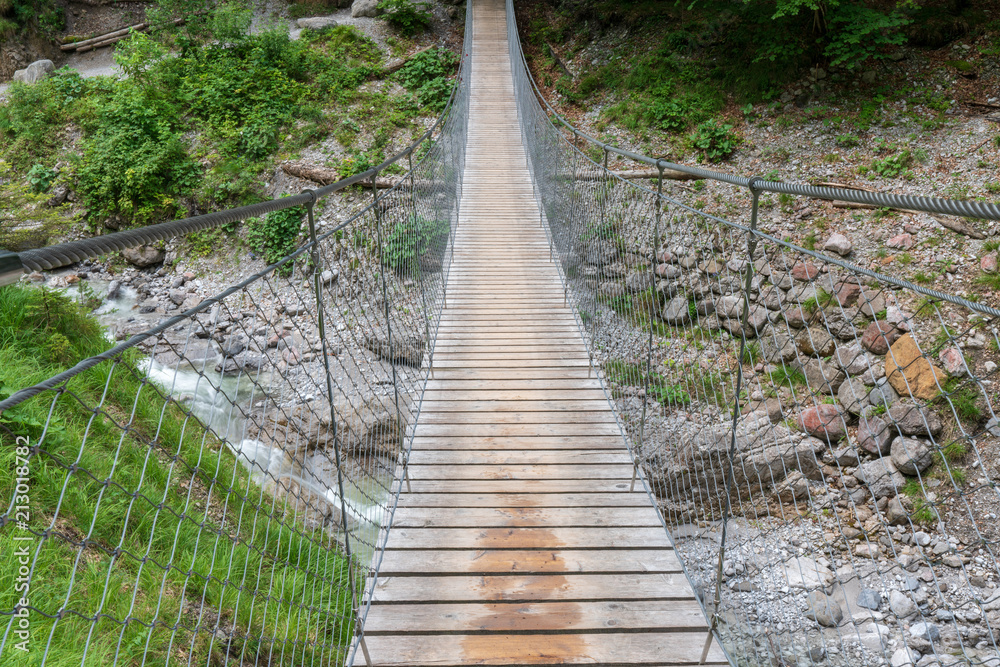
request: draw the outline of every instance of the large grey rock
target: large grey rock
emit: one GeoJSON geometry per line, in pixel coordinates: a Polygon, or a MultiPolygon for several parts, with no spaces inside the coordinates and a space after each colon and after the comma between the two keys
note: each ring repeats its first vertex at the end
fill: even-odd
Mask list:
{"type": "Polygon", "coordinates": [[[905,478],[896,468],[891,459],[883,457],[859,465],[853,475],[866,485],[874,496],[878,498],[894,496],[905,483],[905,478]]]}
{"type": "Polygon", "coordinates": [[[837,399],[847,412],[854,414],[860,414],[867,402],[869,391],[861,378],[853,378],[844,382],[840,387],[837,393],[837,399]]]}
{"type": "Polygon", "coordinates": [[[375,18],[380,14],[380,10],[378,8],[378,0],[354,0],[354,1],[351,7],[351,14],[352,18],[366,17],[375,18]]]}
{"type": "Polygon", "coordinates": [[[835,578],[834,574],[827,565],[808,557],[793,557],[783,562],[782,566],[785,579],[790,587],[808,590],[822,589],[832,584],[835,578]]]}
{"type": "Polygon", "coordinates": [[[860,590],[856,601],[858,606],[864,608],[877,611],[882,603],[882,597],[880,592],[874,589],[866,589],[868,588],[860,590]]]}
{"type": "Polygon", "coordinates": [[[889,602],[890,609],[897,618],[904,619],[916,614],[918,610],[916,603],[911,598],[911,597],[900,591],[893,591],[890,595],[889,602]]]}
{"type": "Polygon", "coordinates": [[[670,324],[678,325],[686,323],[690,319],[689,305],[687,299],[679,296],[673,298],[668,301],[662,314],[662,319],[670,324]]]}
{"type": "Polygon", "coordinates": [[[13,80],[28,84],[33,84],[43,79],[48,77],[49,74],[55,70],[54,63],[50,60],[45,59],[32,62],[26,69],[14,71],[13,80]]]}
{"type": "Polygon", "coordinates": [[[422,337],[412,336],[402,336],[398,334],[394,334],[391,339],[391,345],[388,337],[380,335],[368,335],[365,339],[365,347],[387,361],[406,364],[411,366],[418,367],[422,364],[426,344],[422,337]]]}
{"type": "Polygon", "coordinates": [[[925,441],[913,438],[903,437],[896,437],[892,443],[891,448],[891,458],[893,463],[900,472],[906,475],[916,475],[927,469],[933,462],[933,451],[925,441]]]}
{"type": "Polygon", "coordinates": [[[792,361],[796,356],[797,348],[791,337],[786,334],[778,334],[774,335],[765,335],[760,338],[760,347],[762,355],[769,363],[776,364],[792,361]]]}
{"type": "Polygon", "coordinates": [[[301,18],[297,20],[297,24],[300,28],[314,30],[318,31],[328,29],[338,25],[338,21],[331,17],[312,17],[310,18],[301,18]]]}
{"type": "Polygon", "coordinates": [[[875,454],[883,454],[888,453],[893,439],[898,435],[897,431],[881,417],[868,417],[862,416],[859,421],[857,436],[858,445],[868,452],[875,454]]]}
{"type": "Polygon", "coordinates": [[[935,436],[939,434],[943,427],[942,421],[937,413],[930,409],[919,405],[911,399],[895,403],[888,411],[888,416],[897,426],[903,435],[914,436],[935,436]]]}
{"type": "Polygon", "coordinates": [[[814,589],[807,597],[808,610],[805,617],[815,620],[819,625],[825,627],[837,627],[843,619],[844,613],[840,605],[836,600],[820,591],[814,589]]]}
{"type": "Polygon", "coordinates": [[[818,359],[811,359],[804,365],[803,369],[808,385],[811,390],[834,395],[842,385],[845,379],[845,373],[832,363],[818,359]]]}
{"type": "Polygon", "coordinates": [[[835,341],[826,330],[818,327],[812,327],[803,330],[795,337],[800,349],[804,354],[812,356],[827,357],[833,354],[835,350],[835,341]]]}
{"type": "Polygon", "coordinates": [[[124,258],[131,264],[141,268],[161,263],[163,261],[165,254],[163,250],[150,245],[145,245],[134,248],[127,248],[122,251],[124,258]]]}

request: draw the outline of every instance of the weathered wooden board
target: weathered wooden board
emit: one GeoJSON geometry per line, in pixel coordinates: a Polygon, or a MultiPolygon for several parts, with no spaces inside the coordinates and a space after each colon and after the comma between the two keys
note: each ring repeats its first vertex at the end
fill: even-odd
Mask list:
{"type": "Polygon", "coordinates": [[[681,567],[673,549],[645,550],[633,550],[618,549],[614,550],[425,550],[398,550],[386,551],[380,572],[386,576],[411,576],[464,573],[481,575],[540,574],[563,574],[568,573],[607,574],[680,573],[681,567]]]}

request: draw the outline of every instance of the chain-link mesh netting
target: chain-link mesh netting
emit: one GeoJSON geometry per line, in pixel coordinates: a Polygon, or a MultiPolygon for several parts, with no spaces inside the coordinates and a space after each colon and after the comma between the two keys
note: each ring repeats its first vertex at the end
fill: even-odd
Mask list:
{"type": "MultiPolygon", "coordinates": [[[[1000,665],[1000,576],[996,556],[1000,503],[996,489],[1000,433],[996,413],[997,310],[882,276],[757,232],[754,193],[735,184],[719,186],[739,224],[705,214],[681,202],[685,191],[656,179],[630,183],[606,170],[607,152],[554,126],[516,54],[515,85],[525,142],[554,249],[594,360],[611,393],[636,463],[659,503],[678,552],[733,663],[743,665],[1000,665]]],[[[521,54],[511,6],[508,2],[511,53],[521,54]]]]}
{"type": "MultiPolygon", "coordinates": [[[[32,390],[0,386],[0,449],[4,458],[0,613],[4,617],[0,651],[1,664],[195,664],[342,665],[366,659],[360,631],[404,470],[440,313],[461,184],[468,108],[468,58],[464,58],[443,129],[398,159],[409,171],[391,191],[359,186],[372,203],[354,218],[317,238],[314,221],[324,200],[297,208],[311,240],[295,254],[198,306],[32,390]]],[[[34,327],[57,321],[67,301],[49,292],[28,298],[34,327]]]]}

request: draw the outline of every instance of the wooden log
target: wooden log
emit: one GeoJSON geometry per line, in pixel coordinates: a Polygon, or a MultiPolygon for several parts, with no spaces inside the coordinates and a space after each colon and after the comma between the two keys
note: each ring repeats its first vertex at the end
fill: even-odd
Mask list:
{"type": "MultiPolygon", "coordinates": [[[[626,180],[651,179],[657,179],[659,171],[655,169],[612,171],[613,175],[626,180]]],[[[669,169],[665,169],[663,175],[666,180],[682,181],[695,180],[700,180],[701,177],[678,171],[669,169]]],[[[581,181],[593,181],[602,180],[607,177],[602,173],[596,173],[592,174],[579,174],[575,177],[581,181]]]]}
{"type": "MultiPolygon", "coordinates": [[[[281,165],[283,171],[292,176],[312,181],[321,185],[327,185],[341,180],[339,173],[335,170],[315,166],[292,163],[286,163],[281,165]]],[[[396,186],[403,177],[397,176],[376,178],[376,188],[381,189],[390,189],[396,186]]],[[[370,188],[370,181],[365,181],[362,185],[370,188]]]]}
{"type": "Polygon", "coordinates": [[[408,62],[420,54],[425,52],[435,47],[431,44],[430,46],[424,47],[405,57],[395,59],[386,64],[383,70],[383,75],[389,75],[394,73],[401,69],[408,62]]]}
{"type": "Polygon", "coordinates": [[[89,46],[93,48],[100,43],[114,38],[127,36],[132,30],[141,31],[148,29],[148,24],[143,22],[84,40],[61,45],[61,50],[66,51],[79,50],[80,48],[89,46]]]}

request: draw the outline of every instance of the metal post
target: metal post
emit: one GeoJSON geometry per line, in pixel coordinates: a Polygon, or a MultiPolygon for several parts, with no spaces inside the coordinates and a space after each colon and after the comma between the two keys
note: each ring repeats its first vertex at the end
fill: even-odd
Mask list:
{"type": "Polygon", "coordinates": [[[743,293],[744,301],[741,322],[742,332],[738,362],[736,391],[734,397],[730,447],[727,454],[727,462],[724,496],[724,510],[722,520],[722,534],[717,564],[714,603],[711,623],[699,665],[706,662],[715,630],[718,624],[721,598],[721,586],[728,529],[728,522],[732,512],[731,495],[735,474],[733,462],[735,457],[736,439],[736,429],[740,413],[740,394],[742,387],[746,348],[746,329],[750,307],[750,294],[753,272],[753,257],[757,241],[755,233],[758,219],[759,192],[755,184],[763,178],[755,176],[750,178],[748,184],[752,197],[752,206],[750,226],[747,241],[748,252],[746,274],[743,293]]]}
{"type": "MultiPolygon", "coordinates": [[[[404,422],[401,411],[399,396],[399,384],[397,376],[396,362],[393,356],[391,317],[388,295],[388,290],[385,266],[380,266],[380,272],[382,286],[383,304],[383,310],[386,324],[388,357],[392,373],[392,379],[394,394],[394,401],[398,419],[397,428],[401,427],[404,422]]],[[[374,202],[373,209],[375,213],[377,238],[379,248],[384,248],[384,240],[382,231],[383,215],[380,205],[376,183],[378,172],[372,176],[372,189],[374,202]]],[[[402,441],[404,437],[404,433],[399,433],[398,437],[402,441]]],[[[404,460],[404,476],[406,462],[404,460]]]]}
{"type": "MultiPolygon", "coordinates": [[[[637,447],[638,451],[642,450],[644,439],[644,432],[647,414],[647,403],[649,399],[650,382],[652,371],[653,332],[652,319],[656,313],[650,313],[649,335],[647,345],[647,352],[646,369],[644,381],[644,391],[637,447]]],[[[658,183],[654,210],[655,210],[651,248],[651,255],[650,262],[652,281],[655,289],[656,276],[655,272],[658,235],[662,211],[662,194],[664,167],[658,163],[658,183]]],[[[634,487],[638,474],[638,452],[634,452],[634,472],[630,492],[634,491],[634,487]]],[[[605,147],[605,169],[607,169],[607,151],[605,147]]]]}
{"type": "Polygon", "coordinates": [[[348,563],[348,574],[349,586],[352,598],[352,610],[355,617],[355,632],[359,639],[359,643],[365,656],[368,667],[373,666],[365,644],[359,617],[360,608],[355,571],[349,536],[348,514],[344,486],[343,467],[337,435],[337,419],[334,406],[334,396],[332,376],[330,368],[328,344],[325,328],[325,318],[322,294],[322,267],[314,217],[315,193],[311,190],[305,190],[302,194],[308,194],[311,198],[306,207],[310,239],[312,246],[310,255],[313,275],[313,284],[316,301],[318,326],[323,358],[329,407],[331,412],[330,418],[338,488],[340,498],[342,526],[344,533],[344,546],[345,556],[348,563]]]}

